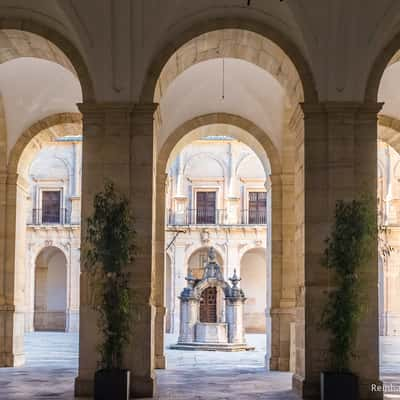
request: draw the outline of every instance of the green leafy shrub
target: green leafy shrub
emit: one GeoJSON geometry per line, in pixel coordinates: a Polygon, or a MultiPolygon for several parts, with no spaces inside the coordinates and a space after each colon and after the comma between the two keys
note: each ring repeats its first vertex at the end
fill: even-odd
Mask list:
{"type": "Polygon", "coordinates": [[[368,262],[377,243],[377,233],[376,218],[372,201],[369,197],[364,196],[359,200],[355,200],[348,202],[340,201],[336,203],[334,226],[330,236],[326,241],[327,245],[323,259],[323,265],[330,269],[335,271],[334,278],[334,287],[330,294],[322,316],[322,327],[326,329],[331,333],[330,350],[332,369],[339,372],[348,372],[351,358],[355,356],[352,350],[358,327],[363,311],[363,300],[362,270],[368,262]]]}
{"type": "Polygon", "coordinates": [[[129,285],[129,274],[126,269],[127,265],[133,262],[136,249],[135,244],[135,238],[134,221],[129,209],[129,204],[126,198],[117,193],[112,183],[106,183],[104,191],[95,195],[93,215],[87,219],[85,247],[83,252],[84,266],[92,281],[92,289],[96,294],[96,302],[99,315],[98,323],[103,339],[99,347],[101,358],[99,367],[109,369],[122,367],[122,360],[123,348],[129,341],[129,337],[131,318],[131,307],[132,297],[129,285]]]}

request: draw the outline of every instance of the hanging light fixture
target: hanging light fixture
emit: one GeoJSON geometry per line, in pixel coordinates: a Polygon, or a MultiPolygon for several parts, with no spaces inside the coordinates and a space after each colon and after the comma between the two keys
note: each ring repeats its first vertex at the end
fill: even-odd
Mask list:
{"type": "Polygon", "coordinates": [[[224,100],[225,96],[225,61],[223,56],[222,58],[222,100],[224,100]]]}

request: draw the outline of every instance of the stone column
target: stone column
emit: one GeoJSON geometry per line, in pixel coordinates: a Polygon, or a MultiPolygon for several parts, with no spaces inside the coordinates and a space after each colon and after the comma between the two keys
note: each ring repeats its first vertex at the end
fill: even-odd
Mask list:
{"type": "MultiPolygon", "coordinates": [[[[299,303],[304,305],[304,334],[302,341],[297,342],[296,371],[293,380],[294,388],[306,399],[320,399],[319,373],[328,367],[329,334],[320,329],[321,312],[327,299],[327,293],[332,281],[327,269],[321,266],[321,258],[326,245],[324,241],[331,231],[336,200],[353,200],[362,192],[369,192],[376,200],[377,168],[377,113],[382,105],[373,103],[369,104],[345,103],[303,104],[305,118],[304,163],[304,260],[304,287],[299,296],[299,303]]],[[[368,297],[364,315],[361,321],[354,350],[358,357],[352,360],[351,368],[360,378],[360,399],[381,399],[383,394],[370,391],[370,385],[379,381],[379,370],[378,294],[377,290],[378,276],[377,247],[363,275],[366,282],[365,290],[368,297]]],[[[303,327],[297,324],[296,335],[301,338],[298,333],[303,327]]]]}
{"type": "MultiPolygon", "coordinates": [[[[156,146],[153,130],[153,121],[156,104],[136,104],[133,111],[130,154],[130,200],[134,211],[138,245],[139,250],[132,267],[132,285],[134,293],[134,318],[132,324],[131,356],[128,361],[132,372],[133,389],[132,394],[136,397],[152,397],[154,389],[154,379],[153,374],[155,354],[154,350],[155,344],[155,320],[162,325],[161,331],[164,332],[164,325],[165,309],[163,305],[164,279],[156,282],[152,279],[155,273],[152,267],[161,254],[165,253],[163,240],[159,240],[159,230],[153,221],[156,211],[156,198],[154,189],[156,185],[156,146]]],[[[163,334],[158,339],[157,346],[159,363],[163,353],[163,334]]],[[[162,230],[166,229],[163,225],[162,230]]]]}
{"type": "Polygon", "coordinates": [[[155,198],[154,218],[155,222],[153,239],[154,263],[155,268],[154,283],[154,295],[155,317],[154,340],[155,349],[154,350],[154,368],[159,369],[166,369],[166,360],[164,352],[164,344],[166,323],[165,288],[165,280],[166,250],[165,231],[166,225],[165,221],[166,211],[166,180],[168,176],[158,163],[156,169],[155,198]]]}
{"type": "MultiPolygon", "coordinates": [[[[152,340],[151,331],[153,323],[153,310],[150,302],[151,286],[151,226],[152,202],[151,198],[152,188],[152,154],[153,148],[151,120],[146,112],[144,119],[138,112],[133,124],[132,115],[133,104],[128,103],[84,103],[79,106],[83,116],[82,181],[82,248],[85,244],[86,219],[92,214],[94,195],[104,189],[105,180],[113,181],[117,190],[130,197],[132,209],[136,218],[137,242],[140,250],[135,263],[131,267],[132,287],[134,291],[133,328],[130,343],[125,352],[124,366],[132,371],[133,393],[142,397],[151,396],[153,392],[152,365],[153,358],[151,352],[152,340]]],[[[93,391],[93,379],[99,357],[96,347],[100,340],[97,325],[97,314],[94,309],[94,298],[86,273],[82,269],[80,287],[80,313],[79,374],[75,383],[75,394],[80,397],[91,396],[93,391]]]]}

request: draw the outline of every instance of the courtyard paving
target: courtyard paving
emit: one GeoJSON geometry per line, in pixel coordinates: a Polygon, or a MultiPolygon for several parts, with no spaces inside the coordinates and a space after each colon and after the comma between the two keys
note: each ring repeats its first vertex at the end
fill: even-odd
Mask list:
{"type": "MultiPolygon", "coordinates": [[[[168,369],[156,371],[157,389],[155,399],[164,400],[220,400],[225,399],[246,400],[250,399],[283,400],[293,400],[297,398],[290,392],[291,374],[279,372],[266,372],[263,367],[265,348],[264,335],[248,335],[248,342],[256,346],[256,351],[250,352],[228,353],[191,351],[167,350],[168,369]]],[[[27,358],[25,367],[0,369],[0,400],[27,400],[50,399],[73,400],[73,383],[77,373],[78,359],[78,337],[74,334],[40,332],[26,335],[25,341],[27,358]]],[[[400,337],[396,338],[381,339],[382,361],[381,370],[385,384],[400,385],[400,337]]],[[[388,394],[384,399],[400,399],[400,394],[388,394]]],[[[175,339],[167,334],[167,345],[173,343],[175,339]]]]}

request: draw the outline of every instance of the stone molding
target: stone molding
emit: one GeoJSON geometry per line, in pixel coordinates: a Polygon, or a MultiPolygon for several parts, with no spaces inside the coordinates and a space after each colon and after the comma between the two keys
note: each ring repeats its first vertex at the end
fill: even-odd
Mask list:
{"type": "Polygon", "coordinates": [[[176,32],[174,36],[157,54],[153,59],[148,68],[140,96],[141,101],[148,102],[153,101],[155,94],[157,82],[161,74],[164,67],[175,52],[195,38],[208,32],[226,29],[238,29],[245,30],[260,35],[264,38],[272,42],[294,66],[300,78],[304,93],[304,100],[314,102],[318,101],[318,96],[312,71],[306,59],[294,43],[283,33],[268,25],[249,18],[239,18],[225,17],[205,20],[198,23],[192,23],[190,27],[184,31],[176,32]]]}
{"type": "MultiPolygon", "coordinates": [[[[5,17],[0,19],[0,30],[16,30],[28,32],[39,36],[55,45],[69,60],[77,74],[82,87],[83,97],[86,100],[91,100],[95,98],[95,93],[93,83],[88,68],[84,59],[74,44],[65,37],[65,36],[49,27],[37,22],[32,19],[26,19],[5,17]]],[[[60,64],[56,59],[54,61],[60,64]]]]}
{"type": "Polygon", "coordinates": [[[10,152],[8,167],[8,173],[13,174],[17,173],[20,161],[24,151],[33,139],[37,138],[39,134],[43,133],[43,136],[49,138],[55,138],[61,136],[70,134],[71,128],[67,129],[67,125],[73,125],[73,133],[76,133],[76,130],[82,132],[82,115],[79,113],[57,113],[49,116],[35,123],[21,134],[10,152]],[[54,129],[58,127],[61,129],[54,129]]]}

